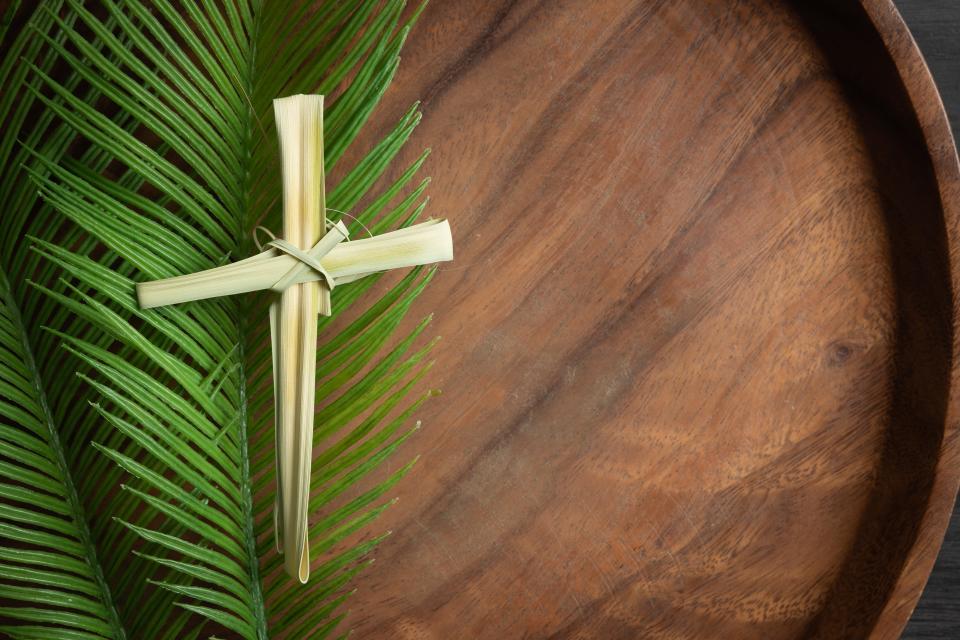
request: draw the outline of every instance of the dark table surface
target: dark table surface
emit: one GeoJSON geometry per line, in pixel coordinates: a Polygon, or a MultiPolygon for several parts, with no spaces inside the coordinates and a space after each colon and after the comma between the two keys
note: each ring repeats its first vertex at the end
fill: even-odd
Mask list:
{"type": "MultiPolygon", "coordinates": [[[[894,0],[914,35],[940,88],[954,132],[960,131],[960,0],[894,0]]],[[[960,510],[955,509],[953,518],[936,565],[925,591],[903,636],[904,640],[960,639],[960,510]]]]}

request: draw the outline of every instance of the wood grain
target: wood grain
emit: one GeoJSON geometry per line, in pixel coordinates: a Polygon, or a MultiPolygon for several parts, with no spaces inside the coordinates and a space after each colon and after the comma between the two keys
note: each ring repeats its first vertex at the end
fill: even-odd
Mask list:
{"type": "Polygon", "coordinates": [[[379,113],[384,129],[419,96],[426,114],[405,159],[432,145],[432,214],[453,220],[458,261],[441,271],[419,309],[436,312],[435,330],[444,336],[430,382],[446,392],[422,414],[425,426],[409,449],[423,454],[422,466],[399,487],[400,503],[385,516],[394,534],[359,583],[348,621],[360,638],[894,638],[906,622],[933,563],[957,490],[958,450],[954,358],[958,172],[955,150],[938,96],[908,33],[889,2],[730,0],[497,2],[435,0],[413,33],[398,78],[379,113]]]}

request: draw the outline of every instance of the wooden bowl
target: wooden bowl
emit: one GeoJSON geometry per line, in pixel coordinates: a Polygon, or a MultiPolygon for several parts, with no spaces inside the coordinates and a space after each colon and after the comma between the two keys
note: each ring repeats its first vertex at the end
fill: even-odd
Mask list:
{"type": "Polygon", "coordinates": [[[380,136],[415,99],[422,98],[425,118],[405,154],[410,163],[424,146],[433,147],[430,214],[452,219],[458,258],[442,269],[417,311],[436,311],[435,332],[444,335],[429,382],[445,391],[421,413],[425,426],[405,452],[424,456],[386,517],[394,533],[358,586],[348,621],[359,638],[437,639],[586,638],[893,638],[899,635],[923,588],[941,542],[958,487],[956,307],[960,173],[953,141],[934,83],[890,0],[619,0],[531,2],[433,0],[411,35],[397,81],[379,111],[380,136]]]}

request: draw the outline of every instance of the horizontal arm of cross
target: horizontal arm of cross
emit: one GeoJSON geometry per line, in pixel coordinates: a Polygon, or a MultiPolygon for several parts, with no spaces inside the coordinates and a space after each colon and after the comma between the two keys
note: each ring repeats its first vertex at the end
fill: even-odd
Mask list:
{"type": "MultiPolygon", "coordinates": [[[[376,272],[452,260],[453,250],[450,227],[446,220],[434,220],[369,238],[339,243],[319,261],[325,270],[338,285],[376,272]]],[[[137,294],[141,308],[149,308],[273,288],[275,284],[300,263],[299,259],[272,248],[247,259],[188,275],[137,284],[137,294]]],[[[304,268],[288,284],[294,284],[319,280],[324,276],[312,269],[304,268]]]]}

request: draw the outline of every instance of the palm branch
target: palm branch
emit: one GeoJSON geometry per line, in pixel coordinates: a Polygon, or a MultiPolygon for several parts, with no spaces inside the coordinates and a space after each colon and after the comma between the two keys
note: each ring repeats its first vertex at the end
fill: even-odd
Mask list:
{"type": "Polygon", "coordinates": [[[279,228],[279,165],[270,104],[276,96],[320,92],[330,97],[325,115],[326,171],[342,177],[328,190],[328,204],[375,233],[410,224],[423,212],[426,181],[414,182],[425,155],[387,182],[393,160],[421,118],[415,104],[387,134],[348,168],[339,166],[395,74],[400,48],[418,13],[393,0],[288,3],[251,0],[212,2],[44,0],[34,7],[10,6],[2,27],[0,194],[0,479],[0,628],[14,638],[303,638],[336,634],[352,578],[370,562],[370,553],[384,537],[364,532],[391,502],[386,495],[414,463],[370,477],[413,431],[411,416],[427,395],[417,395],[431,343],[421,345],[428,318],[410,328],[403,321],[431,274],[424,269],[384,284],[374,276],[336,289],[333,319],[319,319],[318,399],[310,526],[312,578],[305,588],[287,577],[272,546],[272,396],[266,296],[207,301],[144,311],[135,304],[134,283],[202,270],[251,253],[251,230],[258,224],[279,228]]]}

